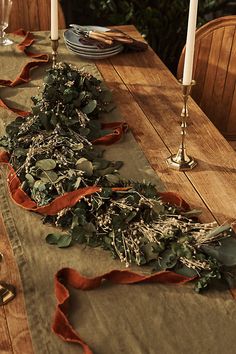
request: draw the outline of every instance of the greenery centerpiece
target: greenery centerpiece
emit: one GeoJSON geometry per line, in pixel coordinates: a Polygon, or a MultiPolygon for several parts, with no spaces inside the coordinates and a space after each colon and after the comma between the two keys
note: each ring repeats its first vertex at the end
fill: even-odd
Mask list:
{"type": "Polygon", "coordinates": [[[0,144],[10,153],[10,162],[21,182],[21,187],[38,206],[48,205],[58,197],[83,188],[97,186],[96,191],[85,196],[78,202],[63,208],[54,215],[44,215],[43,222],[50,222],[61,230],[47,236],[46,241],[59,247],[67,247],[77,243],[109,250],[114,258],[119,258],[127,267],[133,263],[140,265],[149,265],[153,270],[158,271],[170,269],[176,272],[196,279],[195,289],[199,291],[207,286],[212,279],[221,278],[228,274],[228,267],[234,266],[236,262],[234,252],[236,248],[232,228],[228,225],[218,227],[214,223],[202,224],[196,218],[198,211],[185,209],[175,204],[165,201],[154,185],[123,180],[119,173],[119,169],[122,165],[122,161],[109,161],[104,158],[104,150],[93,143],[111,133],[105,129],[99,119],[100,112],[108,112],[114,108],[110,93],[101,82],[91,75],[66,64],[60,63],[48,70],[41,93],[36,97],[32,98],[34,105],[28,117],[19,117],[6,127],[6,135],[1,137],[0,144]]]}

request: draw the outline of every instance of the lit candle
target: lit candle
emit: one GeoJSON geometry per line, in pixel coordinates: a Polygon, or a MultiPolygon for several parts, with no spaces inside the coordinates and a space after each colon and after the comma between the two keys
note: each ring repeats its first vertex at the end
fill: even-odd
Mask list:
{"type": "Polygon", "coordinates": [[[58,0],[51,0],[51,39],[53,40],[57,40],[58,38],[58,0]]]}
{"type": "Polygon", "coordinates": [[[194,55],[195,38],[196,26],[197,18],[198,0],[190,0],[189,12],[187,33],[186,46],[185,57],[183,75],[183,84],[186,85],[190,85],[192,80],[193,63],[194,55]]]}

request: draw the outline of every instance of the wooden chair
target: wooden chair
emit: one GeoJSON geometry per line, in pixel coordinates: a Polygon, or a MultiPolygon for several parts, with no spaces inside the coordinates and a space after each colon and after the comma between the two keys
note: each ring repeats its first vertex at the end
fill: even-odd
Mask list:
{"type": "MultiPolygon", "coordinates": [[[[16,30],[20,28],[27,30],[35,31],[40,30],[50,30],[50,23],[51,19],[50,10],[50,0],[13,0],[13,3],[11,11],[9,23],[9,27],[7,28],[7,32],[11,32],[16,30]]],[[[58,25],[60,29],[66,28],[65,20],[63,12],[59,2],[58,10],[59,14],[58,21],[58,25]]]]}
{"type": "MultiPolygon", "coordinates": [[[[196,31],[196,39],[194,63],[193,73],[193,77],[196,81],[196,86],[193,87],[192,94],[193,98],[215,125],[228,140],[236,140],[236,16],[226,16],[211,21],[204,25],[196,31]]],[[[177,73],[177,78],[182,78],[185,51],[184,47],[180,58],[177,73]]]]}

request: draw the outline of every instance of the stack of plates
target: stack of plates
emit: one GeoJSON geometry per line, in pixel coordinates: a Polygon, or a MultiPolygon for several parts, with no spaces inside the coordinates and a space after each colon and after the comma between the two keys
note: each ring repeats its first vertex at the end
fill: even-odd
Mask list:
{"type": "MultiPolygon", "coordinates": [[[[123,50],[123,45],[119,44],[115,44],[111,46],[104,48],[100,48],[95,45],[97,44],[87,44],[89,43],[84,44],[82,40],[85,38],[81,35],[73,33],[73,29],[69,29],[64,32],[64,40],[67,48],[71,51],[83,57],[91,59],[101,59],[113,56],[119,53],[123,50]]],[[[108,28],[97,26],[84,26],[84,31],[97,31],[104,32],[109,30],[108,28]]],[[[82,28],[82,26],[79,27],[82,28]]]]}

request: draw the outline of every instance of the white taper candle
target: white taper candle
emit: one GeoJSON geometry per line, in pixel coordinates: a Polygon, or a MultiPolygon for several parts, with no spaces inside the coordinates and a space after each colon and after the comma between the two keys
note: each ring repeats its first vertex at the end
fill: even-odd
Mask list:
{"type": "Polygon", "coordinates": [[[53,40],[57,40],[58,38],[58,0],[51,0],[51,39],[53,40]]]}
{"type": "Polygon", "coordinates": [[[190,0],[189,12],[188,21],[187,37],[186,42],[186,47],[184,64],[183,77],[183,84],[186,85],[190,85],[192,80],[193,62],[194,57],[195,37],[197,19],[198,1],[199,0],[190,0]]]}

